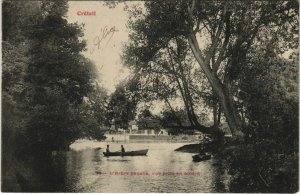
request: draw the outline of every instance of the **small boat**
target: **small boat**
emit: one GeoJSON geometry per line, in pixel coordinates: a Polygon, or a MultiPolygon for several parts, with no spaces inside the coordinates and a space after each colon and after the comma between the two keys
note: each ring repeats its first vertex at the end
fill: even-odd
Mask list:
{"type": "Polygon", "coordinates": [[[199,154],[192,156],[194,162],[198,162],[211,159],[211,155],[209,154],[203,153],[205,154],[199,154]]]}
{"type": "Polygon", "coordinates": [[[126,152],[103,152],[104,156],[142,156],[147,154],[148,150],[149,149],[145,149],[143,150],[132,151],[126,152]]]}

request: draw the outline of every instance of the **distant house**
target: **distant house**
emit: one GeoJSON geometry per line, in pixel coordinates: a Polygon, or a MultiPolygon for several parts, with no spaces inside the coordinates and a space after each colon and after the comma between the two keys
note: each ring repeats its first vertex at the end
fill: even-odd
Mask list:
{"type": "Polygon", "coordinates": [[[159,133],[157,134],[160,135],[169,135],[169,130],[165,129],[160,129],[159,133]]]}
{"type": "Polygon", "coordinates": [[[138,130],[138,126],[136,121],[134,120],[129,122],[129,127],[130,131],[137,131],[138,130]]]}
{"type": "Polygon", "coordinates": [[[124,132],[126,130],[122,128],[118,128],[117,131],[120,132],[124,132]]]}

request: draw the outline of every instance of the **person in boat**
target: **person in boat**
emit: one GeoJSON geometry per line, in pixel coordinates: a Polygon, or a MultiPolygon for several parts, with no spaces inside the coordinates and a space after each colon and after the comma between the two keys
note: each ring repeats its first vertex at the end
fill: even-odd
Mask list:
{"type": "Polygon", "coordinates": [[[126,151],[125,150],[122,144],[121,147],[121,151],[122,153],[126,151]]]}
{"type": "Polygon", "coordinates": [[[107,153],[110,152],[109,147],[109,145],[107,145],[106,151],[107,153]]]}

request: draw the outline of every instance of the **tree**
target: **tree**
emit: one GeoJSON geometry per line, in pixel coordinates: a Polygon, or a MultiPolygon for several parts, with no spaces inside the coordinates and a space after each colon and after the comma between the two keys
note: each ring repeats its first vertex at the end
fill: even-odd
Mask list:
{"type": "Polygon", "coordinates": [[[96,83],[93,90],[87,96],[85,104],[87,105],[88,109],[96,120],[98,124],[98,126],[105,127],[106,121],[105,115],[107,111],[108,105],[108,99],[109,97],[105,89],[106,88],[101,87],[96,81],[96,83]]]}
{"type": "MultiPolygon", "coordinates": [[[[19,2],[3,1],[2,10],[2,17],[6,19],[3,22],[3,31],[2,54],[3,58],[2,71],[2,108],[3,114],[2,125],[3,141],[21,143],[16,140],[16,136],[20,135],[21,132],[25,126],[26,115],[23,110],[25,100],[25,94],[28,87],[24,80],[26,68],[29,61],[29,57],[26,54],[28,50],[28,43],[26,27],[26,23],[34,19],[40,12],[37,2],[25,2],[21,3],[19,2]]],[[[4,149],[10,150],[19,145],[6,147],[4,149]]]]}
{"type": "Polygon", "coordinates": [[[282,58],[275,53],[271,44],[261,45],[257,48],[251,51],[251,56],[243,70],[244,73],[239,76],[239,94],[240,98],[243,102],[243,107],[245,111],[246,124],[245,125],[246,143],[233,150],[226,156],[229,160],[229,170],[233,173],[235,178],[231,180],[230,187],[233,192],[295,192],[298,188],[298,170],[294,170],[298,168],[298,140],[299,142],[298,131],[299,126],[298,119],[299,114],[298,105],[299,105],[298,98],[299,93],[298,88],[298,54],[292,54],[290,59],[282,58]]]}
{"type": "Polygon", "coordinates": [[[116,89],[116,91],[112,94],[111,95],[107,106],[106,119],[106,123],[109,127],[113,124],[116,126],[127,129],[130,121],[134,119],[136,114],[136,109],[137,103],[135,100],[127,90],[126,84],[124,85],[120,84],[116,89]]]}
{"type": "MultiPolygon", "coordinates": [[[[69,144],[79,137],[91,137],[101,139],[104,131],[99,130],[98,121],[85,102],[86,97],[95,91],[95,66],[80,53],[85,47],[84,42],[79,40],[82,35],[82,28],[76,24],[68,24],[65,16],[67,9],[67,1],[34,1],[22,2],[5,0],[2,5],[3,31],[2,54],[3,58],[2,75],[2,164],[2,189],[9,192],[40,191],[48,187],[36,182],[53,184],[52,180],[40,180],[48,177],[44,175],[51,167],[53,161],[50,157],[53,150],[68,149],[69,144]]],[[[56,177],[58,181],[62,177],[56,177]]]]}
{"type": "Polygon", "coordinates": [[[28,40],[26,36],[27,28],[26,24],[35,22],[36,17],[40,12],[38,2],[26,2],[4,1],[2,3],[2,17],[3,19],[2,28],[2,105],[1,134],[2,132],[1,145],[2,146],[1,153],[2,158],[1,171],[2,183],[1,181],[2,190],[8,192],[22,192],[23,184],[17,180],[21,178],[29,179],[33,180],[37,177],[31,166],[26,163],[23,151],[27,144],[28,143],[26,138],[24,138],[26,131],[26,123],[28,119],[28,113],[23,110],[26,102],[26,93],[28,86],[24,80],[26,70],[29,59],[27,54],[28,50],[28,40]]]}
{"type": "Polygon", "coordinates": [[[85,42],[78,39],[83,35],[82,28],[76,24],[69,24],[65,17],[67,10],[67,1],[48,1],[46,0],[41,2],[41,9],[42,13],[37,20],[36,24],[32,25],[28,34],[30,44],[28,53],[30,57],[25,79],[29,86],[27,108],[30,112],[30,118],[27,124],[27,131],[32,149],[37,148],[36,152],[48,153],[53,150],[68,149],[69,144],[75,140],[80,132],[78,120],[75,119],[76,109],[82,104],[84,97],[93,89],[92,84],[95,79],[94,65],[81,54],[85,47],[85,42]]]}
{"type": "Polygon", "coordinates": [[[18,44],[22,43],[24,46],[27,42],[27,34],[30,30],[29,25],[27,24],[34,25],[37,21],[37,17],[42,14],[38,2],[18,2],[6,0],[4,0],[2,6],[2,14],[3,22],[2,30],[3,36],[2,34],[3,41],[7,41],[12,43],[14,44],[18,44]]]}
{"type": "Polygon", "coordinates": [[[292,59],[286,59],[279,57],[269,47],[267,48],[261,49],[252,54],[252,58],[248,62],[249,65],[245,66],[244,73],[240,77],[240,90],[239,94],[244,106],[247,120],[247,135],[273,140],[277,146],[282,146],[281,151],[286,153],[291,152],[296,152],[298,139],[296,134],[298,129],[298,90],[297,86],[298,80],[298,58],[297,54],[291,55],[292,59]]]}
{"type": "MultiPolygon", "coordinates": [[[[149,98],[146,100],[155,100],[159,99],[164,101],[170,109],[175,113],[171,105],[170,100],[180,97],[183,103],[188,116],[191,126],[204,132],[209,132],[209,128],[199,123],[195,110],[195,99],[200,92],[192,92],[193,89],[198,88],[197,83],[193,81],[195,79],[194,75],[197,70],[191,57],[191,53],[185,40],[179,37],[176,37],[164,48],[157,52],[153,57],[152,61],[142,66],[139,65],[135,66],[129,66],[140,71],[144,75],[139,80],[141,87],[137,88],[149,98]]],[[[124,57],[125,62],[131,61],[127,57],[132,54],[128,53],[124,57]]],[[[200,90],[202,89],[200,85],[200,90]]]]}
{"type": "Polygon", "coordinates": [[[151,113],[149,109],[144,109],[138,116],[138,120],[137,122],[139,129],[143,129],[150,130],[148,129],[156,130],[156,131],[160,130],[161,126],[161,124],[159,118],[151,113]]]}
{"type": "Polygon", "coordinates": [[[274,32],[285,31],[281,26],[287,22],[291,27],[291,34],[284,36],[280,33],[273,33],[285,39],[295,35],[295,31],[294,27],[297,20],[298,3],[294,1],[288,2],[276,2],[272,1],[266,2],[253,2],[249,1],[243,2],[236,1],[226,2],[204,2],[194,1],[150,2],[146,2],[145,5],[147,13],[145,14],[140,10],[136,9],[132,11],[135,18],[130,20],[129,25],[132,30],[130,37],[131,42],[127,46],[125,51],[129,54],[128,63],[134,64],[142,66],[153,60],[153,56],[161,49],[166,47],[172,38],[182,36],[187,40],[195,58],[205,75],[220,103],[228,124],[234,137],[239,138],[243,136],[241,129],[242,127],[239,114],[236,108],[234,97],[234,92],[236,76],[240,72],[247,54],[251,46],[255,42],[262,42],[265,40],[260,39],[262,29],[268,29],[274,32]]]}
{"type": "Polygon", "coordinates": [[[166,109],[162,111],[161,110],[161,114],[160,118],[162,126],[166,128],[171,128],[175,127],[182,128],[182,129],[185,127],[190,127],[189,122],[189,120],[185,110],[181,109],[176,109],[172,111],[166,109]],[[179,118],[179,124],[177,120],[178,120],[179,118]]]}

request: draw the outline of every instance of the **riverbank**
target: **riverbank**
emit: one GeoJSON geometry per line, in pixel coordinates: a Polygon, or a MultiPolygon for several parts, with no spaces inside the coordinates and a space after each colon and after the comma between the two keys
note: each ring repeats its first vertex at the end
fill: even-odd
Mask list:
{"type": "Polygon", "coordinates": [[[197,143],[198,144],[188,144],[180,147],[174,150],[175,151],[181,152],[192,153],[199,153],[201,150],[201,144],[197,143]]]}
{"type": "Polygon", "coordinates": [[[219,149],[225,145],[221,142],[203,141],[199,143],[197,143],[184,145],[174,150],[174,151],[190,153],[202,153],[204,152],[217,153],[221,150],[219,149]]]}
{"type": "Polygon", "coordinates": [[[199,136],[195,135],[178,135],[174,136],[164,135],[138,135],[132,134],[130,135],[129,136],[129,140],[138,141],[156,141],[173,142],[183,142],[181,143],[190,142],[198,142],[199,140],[199,136]]]}
{"type": "Polygon", "coordinates": [[[177,136],[171,135],[153,135],[135,134],[105,134],[106,138],[104,141],[105,142],[151,142],[168,142],[187,143],[192,143],[199,142],[199,135],[175,135],[177,136]]]}

